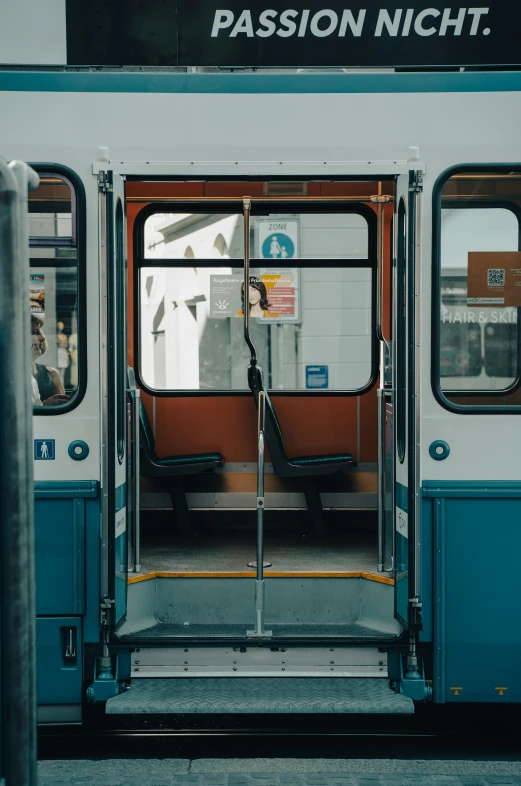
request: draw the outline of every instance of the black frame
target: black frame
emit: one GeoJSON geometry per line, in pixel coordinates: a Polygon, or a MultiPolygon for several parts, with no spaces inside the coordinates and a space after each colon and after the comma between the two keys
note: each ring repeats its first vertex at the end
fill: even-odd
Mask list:
{"type": "Polygon", "coordinates": [[[116,290],[115,294],[116,316],[116,363],[118,384],[117,389],[117,429],[116,440],[118,460],[120,464],[124,461],[125,449],[125,443],[127,428],[127,385],[123,382],[127,379],[128,351],[126,336],[126,323],[127,315],[125,310],[127,279],[127,269],[125,249],[125,222],[124,209],[121,199],[117,196],[114,217],[115,226],[116,290]]]}
{"type": "MultiPolygon", "coordinates": [[[[54,238],[52,243],[37,243],[42,247],[71,247],[76,240],[76,258],[64,259],[41,258],[31,257],[30,264],[37,262],[39,267],[45,266],[55,268],[77,266],[78,296],[78,388],[69,402],[55,406],[33,406],[33,415],[46,416],[57,416],[71,411],[79,405],[85,396],[87,385],[87,308],[86,285],[86,199],[84,185],[79,175],[67,166],[61,164],[36,162],[29,165],[40,175],[57,176],[72,184],[71,199],[72,239],[54,238]]],[[[30,238],[30,248],[39,247],[31,244],[39,238],[30,238]]]]}
{"type": "Polygon", "coordinates": [[[403,464],[406,452],[406,415],[407,405],[406,396],[407,386],[406,364],[407,344],[405,333],[405,313],[407,309],[406,294],[407,272],[406,268],[407,248],[407,222],[408,212],[404,197],[399,202],[397,214],[396,282],[397,319],[396,324],[396,345],[402,353],[402,357],[397,357],[396,370],[396,429],[397,449],[399,461],[403,464]]]}
{"type": "MultiPolygon", "coordinates": [[[[140,372],[140,335],[141,321],[139,276],[141,268],[174,267],[194,266],[194,261],[198,267],[216,267],[217,259],[147,259],[144,254],[144,228],[146,220],[153,214],[170,212],[212,214],[217,213],[242,215],[243,199],[239,197],[224,201],[210,201],[203,197],[197,200],[154,203],[145,206],[135,217],[133,235],[134,325],[134,348],[136,381],[140,388],[154,397],[201,396],[251,396],[250,390],[154,390],[144,382],[140,372]]],[[[311,198],[301,202],[291,198],[285,199],[255,201],[252,197],[251,216],[263,216],[275,211],[295,213],[331,213],[358,214],[366,219],[368,227],[368,252],[367,259],[360,260],[312,258],[294,259],[294,266],[303,268],[308,267],[368,268],[373,271],[371,285],[371,313],[376,314],[377,286],[377,216],[374,210],[362,202],[354,202],[322,199],[316,202],[311,198]]],[[[375,320],[372,320],[371,343],[371,375],[365,387],[355,390],[340,389],[336,390],[268,390],[271,396],[361,396],[373,388],[378,377],[378,344],[376,335],[375,320]]],[[[270,260],[262,258],[251,258],[251,267],[270,267],[270,260]]],[[[229,259],[234,267],[244,267],[244,258],[229,259]]],[[[303,179],[287,178],[291,182],[303,179]]],[[[256,178],[264,182],[266,177],[256,178]]]]}
{"type": "MultiPolygon", "coordinates": [[[[499,391],[449,391],[441,389],[440,360],[440,329],[441,299],[439,295],[441,286],[441,232],[442,188],[453,175],[474,173],[491,174],[518,174],[521,180],[521,167],[520,163],[504,164],[474,164],[470,163],[453,166],[442,172],[435,182],[433,190],[432,284],[431,303],[431,386],[435,398],[444,409],[459,414],[512,414],[521,411],[521,405],[484,405],[456,404],[445,397],[448,395],[468,398],[475,397],[486,398],[499,397],[503,398],[516,391],[521,385],[521,331],[518,332],[518,375],[512,386],[499,391]]],[[[478,208],[496,207],[507,208],[516,214],[520,223],[520,247],[521,245],[521,208],[507,199],[494,201],[478,198],[470,200],[446,200],[455,207],[478,208]]]]}

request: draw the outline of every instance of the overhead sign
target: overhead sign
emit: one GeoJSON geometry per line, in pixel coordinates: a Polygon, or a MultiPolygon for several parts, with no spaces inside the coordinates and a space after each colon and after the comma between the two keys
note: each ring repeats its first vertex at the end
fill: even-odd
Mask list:
{"type": "Polygon", "coordinates": [[[468,252],[468,280],[467,305],[514,306],[521,307],[521,252],[468,252]]]}
{"type": "Polygon", "coordinates": [[[404,5],[373,0],[359,0],[354,4],[311,0],[302,7],[294,8],[280,0],[246,3],[242,0],[223,0],[217,6],[215,0],[151,0],[127,4],[122,18],[120,3],[93,3],[89,0],[67,0],[67,59],[69,64],[88,65],[193,66],[265,66],[410,67],[516,65],[521,63],[519,32],[521,28],[521,3],[499,0],[486,6],[465,7],[415,0],[404,5]]]}

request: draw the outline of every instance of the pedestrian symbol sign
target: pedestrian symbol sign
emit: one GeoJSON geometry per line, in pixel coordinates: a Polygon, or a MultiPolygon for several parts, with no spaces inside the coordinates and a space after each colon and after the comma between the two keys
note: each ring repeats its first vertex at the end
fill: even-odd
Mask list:
{"type": "Polygon", "coordinates": [[[270,234],[264,241],[262,247],[262,258],[283,259],[293,258],[295,254],[295,247],[292,239],[285,233],[270,234]]]}
{"type": "Polygon", "coordinates": [[[34,442],[34,460],[55,460],[55,439],[36,439],[34,442]]]}
{"type": "Polygon", "coordinates": [[[268,259],[282,261],[298,258],[300,254],[299,247],[299,219],[282,219],[278,220],[266,219],[258,219],[256,222],[258,255],[264,259],[268,259]]]}

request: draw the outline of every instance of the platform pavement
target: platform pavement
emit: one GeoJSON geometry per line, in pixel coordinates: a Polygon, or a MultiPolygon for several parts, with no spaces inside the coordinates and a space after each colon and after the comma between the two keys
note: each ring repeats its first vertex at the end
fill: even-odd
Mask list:
{"type": "Polygon", "coordinates": [[[327,759],[228,759],[132,759],[43,761],[39,763],[39,786],[137,786],[420,786],[521,786],[521,761],[510,761],[486,759],[478,761],[470,760],[327,759]]]}

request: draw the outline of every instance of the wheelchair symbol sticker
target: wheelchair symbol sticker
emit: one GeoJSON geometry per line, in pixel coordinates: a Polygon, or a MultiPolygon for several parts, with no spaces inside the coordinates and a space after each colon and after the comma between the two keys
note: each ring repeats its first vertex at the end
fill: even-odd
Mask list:
{"type": "Polygon", "coordinates": [[[55,460],[55,439],[36,439],[34,442],[34,460],[55,460]]]}

